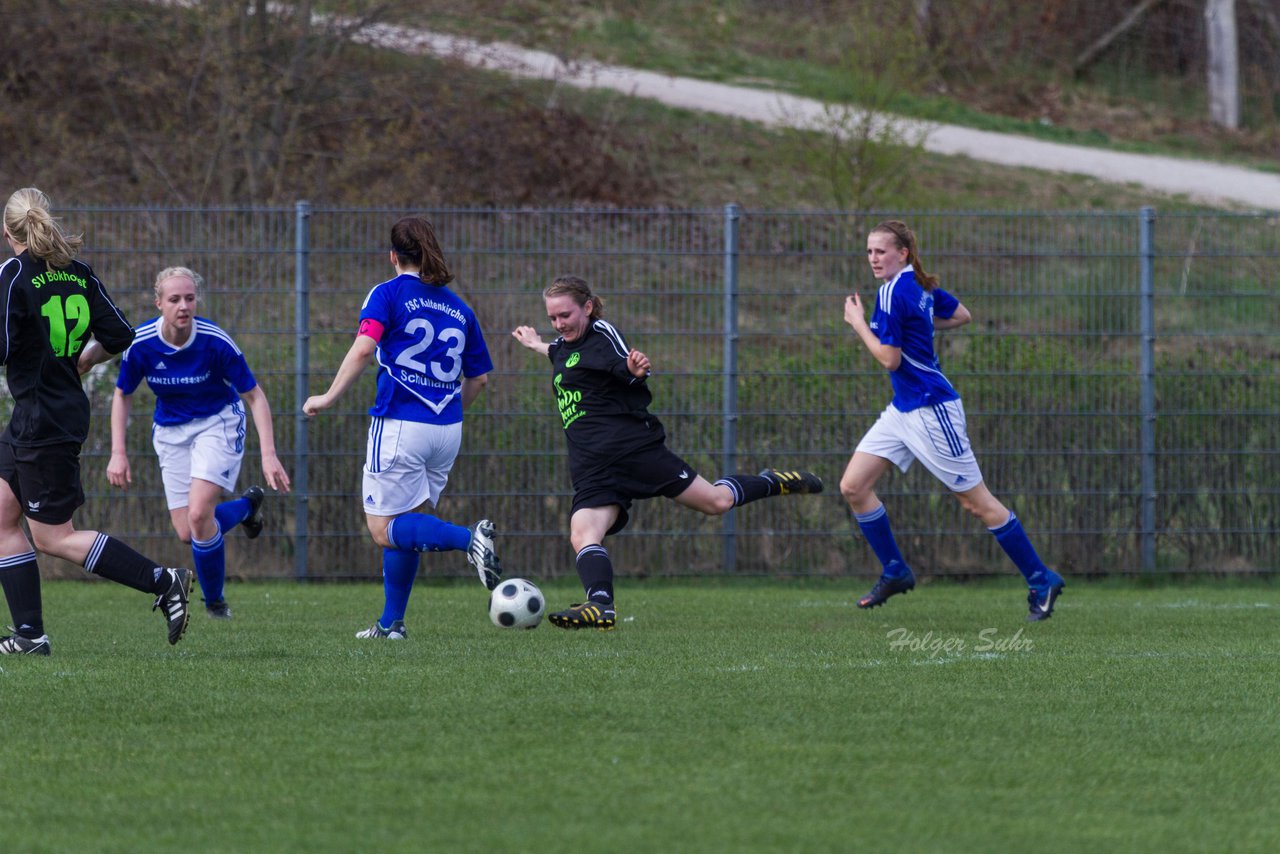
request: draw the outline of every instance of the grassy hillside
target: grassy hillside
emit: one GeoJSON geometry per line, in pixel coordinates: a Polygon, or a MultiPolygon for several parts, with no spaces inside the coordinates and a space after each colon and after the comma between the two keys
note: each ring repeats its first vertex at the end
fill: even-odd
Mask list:
{"type": "MultiPolygon", "coordinates": [[[[1034,209],[1177,207],[1177,201],[1068,176],[988,167],[961,159],[900,152],[876,139],[864,151],[834,148],[817,139],[666,108],[614,94],[583,94],[544,83],[524,83],[450,63],[355,46],[338,25],[306,28],[287,18],[260,19],[222,3],[188,11],[110,0],[66,0],[57,16],[44,6],[21,6],[8,12],[10,27],[28,35],[0,55],[0,85],[8,102],[0,118],[0,186],[40,185],[59,203],[223,204],[312,202],[351,205],[697,207],[734,201],[752,208],[819,208],[848,207],[1034,209]],[[845,193],[851,177],[880,179],[866,192],[845,193]]],[[[664,2],[595,10],[584,3],[482,2],[432,2],[429,16],[403,3],[378,6],[390,18],[642,64],[733,80],[759,80],[813,94],[855,97],[940,118],[989,115],[985,102],[937,95],[938,82],[903,65],[867,67],[875,52],[846,64],[831,4],[802,4],[811,14],[780,15],[767,3],[692,4],[686,16],[664,2]]]]}

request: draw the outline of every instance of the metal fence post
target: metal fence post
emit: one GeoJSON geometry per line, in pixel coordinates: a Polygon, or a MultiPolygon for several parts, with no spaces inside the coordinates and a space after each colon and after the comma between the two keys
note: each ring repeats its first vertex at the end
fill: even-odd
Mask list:
{"type": "MultiPolygon", "coordinates": [[[[738,205],[731,203],[724,207],[724,280],[723,335],[722,453],[721,470],[727,476],[736,470],[737,384],[738,305],[738,229],[740,210],[738,205]]],[[[732,510],[722,518],[722,556],[723,570],[728,573],[736,571],[736,514],[732,510]]]]}
{"type": "Polygon", "coordinates": [[[294,492],[295,536],[294,570],[296,579],[307,577],[309,552],[308,532],[309,500],[308,465],[308,418],[302,408],[308,396],[310,323],[309,318],[309,265],[311,204],[302,199],[295,204],[296,226],[295,257],[295,307],[296,319],[295,342],[295,444],[293,488],[294,492]]]}
{"type": "Polygon", "coordinates": [[[1154,346],[1155,334],[1154,311],[1154,226],[1157,214],[1153,207],[1143,206],[1140,213],[1140,315],[1141,337],[1140,353],[1141,395],[1141,524],[1140,539],[1141,567],[1144,572],[1155,570],[1155,502],[1156,498],[1154,424],[1156,416],[1154,381],[1154,346]]]}

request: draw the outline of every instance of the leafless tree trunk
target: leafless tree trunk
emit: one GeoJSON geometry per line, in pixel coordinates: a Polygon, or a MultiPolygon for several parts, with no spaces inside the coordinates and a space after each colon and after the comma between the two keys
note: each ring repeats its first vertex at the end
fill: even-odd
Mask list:
{"type": "Polygon", "coordinates": [[[1235,11],[1235,0],[1206,0],[1204,14],[1206,23],[1208,96],[1210,117],[1216,124],[1232,129],[1240,127],[1240,103],[1238,42],[1235,11]]]}

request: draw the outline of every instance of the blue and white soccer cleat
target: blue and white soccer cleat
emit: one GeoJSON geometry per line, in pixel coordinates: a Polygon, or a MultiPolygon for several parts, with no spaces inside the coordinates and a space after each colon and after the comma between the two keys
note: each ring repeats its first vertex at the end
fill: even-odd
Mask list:
{"type": "Polygon", "coordinates": [[[407,638],[407,630],[403,621],[397,620],[388,628],[383,628],[377,621],[369,628],[356,633],[355,637],[359,639],[374,639],[403,640],[407,638]]]}

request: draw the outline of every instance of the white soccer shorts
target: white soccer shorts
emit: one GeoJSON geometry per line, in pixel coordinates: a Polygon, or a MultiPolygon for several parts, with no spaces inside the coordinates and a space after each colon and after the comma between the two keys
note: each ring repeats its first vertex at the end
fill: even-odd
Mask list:
{"type": "Polygon", "coordinates": [[[394,516],[414,510],[426,502],[434,508],[444,489],[460,448],[463,422],[441,425],[375,417],[370,424],[363,478],[362,501],[366,514],[378,516],[394,516]]]}
{"type": "Polygon", "coordinates": [[[905,473],[918,458],[932,474],[954,492],[965,492],[980,484],[983,478],[967,436],[965,412],[961,401],[957,399],[903,413],[890,404],[858,444],[856,450],[886,459],[905,473]]]}
{"type": "Polygon", "coordinates": [[[216,484],[230,492],[234,492],[244,453],[246,418],[241,401],[235,401],[213,415],[177,425],[154,425],[152,433],[153,444],[159,459],[169,510],[187,507],[191,480],[197,478],[216,484]]]}

